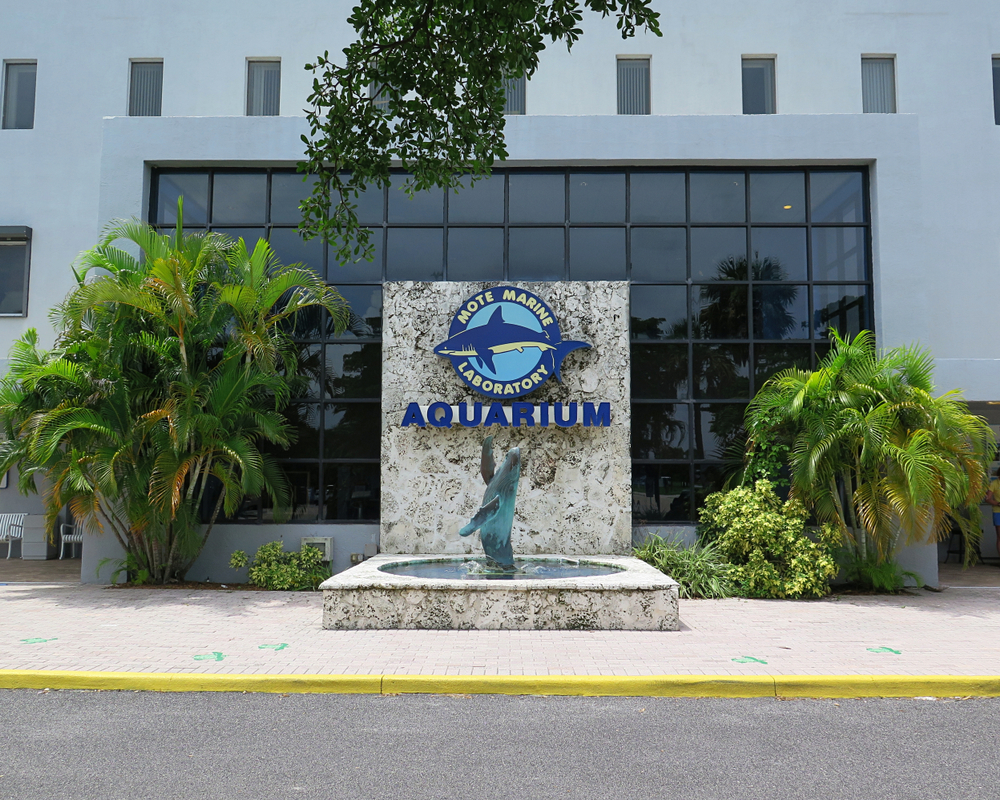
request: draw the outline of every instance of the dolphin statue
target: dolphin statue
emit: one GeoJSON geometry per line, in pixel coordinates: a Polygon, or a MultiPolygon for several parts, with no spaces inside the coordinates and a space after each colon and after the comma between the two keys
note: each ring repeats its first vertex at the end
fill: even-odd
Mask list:
{"type": "Polygon", "coordinates": [[[523,352],[527,348],[537,348],[550,357],[552,374],[561,382],[561,365],[567,355],[577,349],[591,347],[589,343],[578,341],[566,340],[553,343],[547,333],[504,321],[502,306],[498,306],[485,325],[467,329],[451,337],[434,348],[434,354],[445,357],[467,357],[476,359],[481,367],[485,367],[496,374],[494,359],[496,355],[513,351],[523,352]]]}
{"type": "Polygon", "coordinates": [[[487,485],[481,507],[468,524],[461,529],[460,535],[464,537],[479,529],[481,541],[486,557],[506,571],[515,571],[511,540],[516,494],[520,475],[521,463],[519,448],[512,448],[497,471],[492,448],[493,437],[488,435],[482,444],[481,474],[487,485]]]}

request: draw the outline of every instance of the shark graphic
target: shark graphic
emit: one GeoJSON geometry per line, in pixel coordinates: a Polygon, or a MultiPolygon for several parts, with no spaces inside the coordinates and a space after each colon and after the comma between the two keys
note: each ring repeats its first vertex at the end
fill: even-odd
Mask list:
{"type": "Polygon", "coordinates": [[[547,333],[504,321],[502,306],[498,306],[485,325],[467,329],[451,337],[434,348],[435,354],[445,357],[466,357],[475,359],[481,367],[485,367],[495,374],[494,357],[500,354],[515,351],[522,352],[527,348],[538,348],[550,361],[551,371],[561,383],[561,365],[567,355],[576,349],[592,347],[587,342],[567,340],[552,342],[547,333]]]}
{"type": "Polygon", "coordinates": [[[481,474],[487,485],[481,507],[469,523],[460,530],[460,536],[468,536],[478,529],[484,552],[489,559],[506,571],[515,571],[511,539],[511,533],[521,466],[520,450],[516,447],[509,450],[500,470],[496,470],[492,447],[493,437],[488,435],[482,444],[481,474]]]}

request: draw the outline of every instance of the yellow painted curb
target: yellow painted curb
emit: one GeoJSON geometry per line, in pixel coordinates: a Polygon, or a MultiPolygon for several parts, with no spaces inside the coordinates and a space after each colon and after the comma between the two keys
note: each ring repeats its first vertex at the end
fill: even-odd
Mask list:
{"type": "Polygon", "coordinates": [[[142,690],[168,692],[242,692],[380,694],[382,675],[356,675],[202,674],[12,670],[0,670],[0,688],[123,690],[142,690]]]}
{"type": "Polygon", "coordinates": [[[464,694],[747,698],[764,697],[803,698],[1000,696],[1000,676],[817,675],[741,676],[707,675],[607,676],[511,675],[507,676],[373,675],[276,675],[104,672],[19,670],[0,670],[0,689],[47,689],[132,690],[174,692],[344,693],[349,694],[464,694]]]}
{"type": "Polygon", "coordinates": [[[382,689],[384,694],[407,693],[488,694],[526,695],[687,697],[774,697],[774,680],[769,676],[693,676],[687,675],[631,676],[482,675],[470,676],[407,675],[384,675],[382,689]]]}
{"type": "Polygon", "coordinates": [[[952,676],[944,675],[924,676],[902,675],[847,675],[843,676],[819,675],[778,675],[773,677],[777,697],[825,698],[876,697],[913,697],[928,696],[941,697],[972,696],[989,697],[1000,696],[1000,676],[952,676]]]}

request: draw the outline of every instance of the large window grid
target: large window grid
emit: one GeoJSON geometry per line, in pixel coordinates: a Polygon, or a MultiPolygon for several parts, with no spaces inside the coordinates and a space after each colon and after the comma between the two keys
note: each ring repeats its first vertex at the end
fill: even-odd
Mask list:
{"type": "MultiPolygon", "coordinates": [[[[185,216],[193,225],[251,238],[267,234],[284,262],[305,261],[340,289],[355,307],[373,308],[368,336],[348,332],[349,342],[379,347],[380,303],[369,302],[383,280],[630,280],[633,284],[631,313],[634,518],[636,522],[692,521],[704,496],[722,484],[726,446],[738,441],[745,405],[769,376],[788,366],[811,367],[827,350],[826,332],[830,325],[849,333],[871,326],[870,230],[866,171],[860,168],[770,169],[558,169],[495,170],[493,177],[459,192],[423,191],[410,200],[399,188],[406,176],[396,175],[393,187],[368,192],[358,200],[359,220],[372,231],[375,263],[338,265],[330,248],[296,237],[297,212],[289,199],[307,194],[300,177],[282,170],[160,170],[154,192],[163,210],[151,209],[155,222],[169,226],[178,193],[185,193],[185,216]],[[251,214],[232,211],[243,201],[227,201],[242,182],[257,182],[270,202],[251,214]]],[[[377,409],[377,383],[358,375],[354,385],[369,384],[372,395],[334,395],[324,374],[316,377],[317,394],[296,405],[306,437],[321,455],[308,458],[286,453],[282,463],[301,468],[300,484],[328,487],[332,467],[370,468],[368,484],[378,481],[378,427],[356,409],[355,439],[347,441],[326,421],[354,403],[377,409]]],[[[318,328],[300,341],[316,351],[341,345],[318,328]]],[[[325,519],[352,519],[327,504],[318,514],[325,519]]],[[[377,515],[377,490],[368,509],[362,513],[377,515]]],[[[247,511],[266,521],[268,509],[247,511]]],[[[324,370],[331,369],[329,357],[317,356],[324,370]]],[[[379,364],[375,357],[356,355],[356,360],[379,364]]]]}

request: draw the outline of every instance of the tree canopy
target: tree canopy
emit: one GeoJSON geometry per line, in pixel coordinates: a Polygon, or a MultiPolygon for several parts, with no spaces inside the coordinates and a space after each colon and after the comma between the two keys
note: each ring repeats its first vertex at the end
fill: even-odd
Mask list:
{"type": "Polygon", "coordinates": [[[348,19],[358,36],[336,59],[327,51],[306,67],[315,73],[308,114],[310,134],[303,137],[307,157],[299,168],[317,177],[312,194],[303,204],[305,235],[319,235],[333,243],[342,262],[371,254],[367,230],[359,226],[355,200],[368,186],[386,187],[394,162],[410,172],[406,191],[419,191],[436,186],[449,189],[489,175],[493,162],[507,158],[504,137],[505,79],[533,75],[547,43],[565,42],[569,49],[580,38],[584,10],[615,18],[623,39],[633,36],[639,28],[660,36],[659,17],[650,0],[361,0],[348,19]]]}

